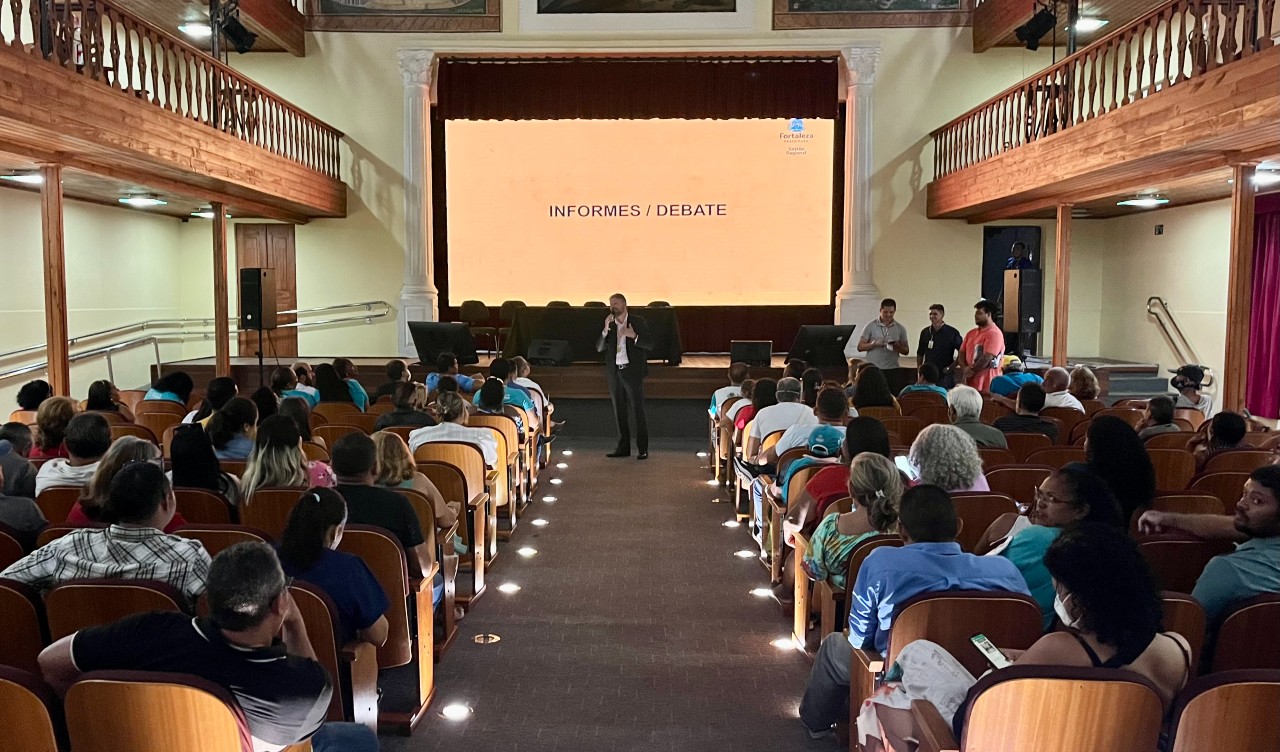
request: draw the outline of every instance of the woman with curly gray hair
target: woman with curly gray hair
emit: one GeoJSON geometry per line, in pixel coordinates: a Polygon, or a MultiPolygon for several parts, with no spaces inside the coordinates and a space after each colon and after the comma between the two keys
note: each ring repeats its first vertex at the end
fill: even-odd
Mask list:
{"type": "Polygon", "coordinates": [[[975,441],[959,427],[945,424],[935,424],[927,427],[919,433],[910,450],[909,459],[918,474],[918,484],[936,485],[952,493],[963,492],[986,492],[991,491],[982,470],[982,463],[975,441]]]}

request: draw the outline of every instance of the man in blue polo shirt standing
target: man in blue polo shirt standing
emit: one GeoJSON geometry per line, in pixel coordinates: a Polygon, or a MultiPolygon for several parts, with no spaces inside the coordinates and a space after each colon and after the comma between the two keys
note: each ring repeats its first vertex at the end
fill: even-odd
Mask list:
{"type": "Polygon", "coordinates": [[[958,517],[949,493],[937,486],[923,485],[910,489],[901,499],[898,526],[904,544],[901,548],[883,547],[873,551],[859,568],[857,579],[848,596],[852,599],[847,634],[833,633],[824,640],[814,662],[799,714],[810,735],[816,738],[828,733],[835,722],[847,714],[850,704],[850,669],[854,648],[873,648],[882,654],[887,650],[892,619],[897,608],[913,597],[925,593],[951,590],[1006,591],[1030,595],[1024,579],[1012,562],[1002,557],[983,557],[963,552],[954,539],[958,532],[958,517]]]}

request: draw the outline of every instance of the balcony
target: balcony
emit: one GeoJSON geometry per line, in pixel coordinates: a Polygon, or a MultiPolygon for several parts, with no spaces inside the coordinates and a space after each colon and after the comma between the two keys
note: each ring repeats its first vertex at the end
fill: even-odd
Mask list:
{"type": "Polygon", "coordinates": [[[1221,173],[1229,164],[1266,159],[1280,153],[1280,55],[1280,11],[1275,0],[1171,0],[1049,68],[1013,86],[933,132],[935,177],[928,187],[928,215],[932,218],[965,218],[975,222],[1007,217],[1051,216],[1054,204],[1070,202],[1083,211],[1114,209],[1113,196],[1175,184],[1200,200],[1226,197],[1230,190],[1221,173]]]}
{"type": "Polygon", "coordinates": [[[340,133],[193,46],[121,8],[111,0],[81,0],[71,3],[42,0],[11,0],[0,7],[0,125],[0,150],[19,160],[59,163],[72,170],[162,192],[224,203],[236,216],[265,217],[301,223],[310,218],[346,216],[346,189],[340,178],[340,133]]]}

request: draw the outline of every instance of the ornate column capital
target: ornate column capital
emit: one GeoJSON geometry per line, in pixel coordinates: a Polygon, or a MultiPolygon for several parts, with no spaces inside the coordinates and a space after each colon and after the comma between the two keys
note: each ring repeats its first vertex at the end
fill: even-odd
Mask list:
{"type": "Polygon", "coordinates": [[[875,75],[881,60],[882,50],[878,44],[870,44],[847,47],[841,52],[848,75],[848,84],[852,86],[866,84],[870,85],[875,83],[875,75]]]}
{"type": "Polygon", "coordinates": [[[396,57],[404,86],[431,86],[436,56],[434,51],[421,49],[402,49],[397,51],[396,57]]]}

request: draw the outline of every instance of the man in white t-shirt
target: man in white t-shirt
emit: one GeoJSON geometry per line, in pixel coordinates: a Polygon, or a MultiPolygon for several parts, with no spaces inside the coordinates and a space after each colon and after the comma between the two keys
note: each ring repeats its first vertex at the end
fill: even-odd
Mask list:
{"type": "Polygon", "coordinates": [[[1206,418],[1210,417],[1213,406],[1211,397],[1201,393],[1205,372],[1204,368],[1197,365],[1185,365],[1174,371],[1174,376],[1170,381],[1172,387],[1178,392],[1174,405],[1174,409],[1193,409],[1201,411],[1206,418]]]}
{"type": "Polygon", "coordinates": [[[1044,408],[1066,407],[1085,413],[1085,409],[1078,399],[1067,391],[1070,380],[1070,376],[1066,368],[1052,367],[1045,373],[1042,385],[1045,395],[1044,408]]]}
{"type": "Polygon", "coordinates": [[[749,462],[756,462],[763,439],[775,431],[783,431],[795,425],[816,425],[818,420],[812,409],[800,402],[801,386],[800,380],[791,376],[778,380],[776,395],[779,403],[761,409],[753,418],[744,449],[744,458],[749,462]]]}
{"type": "MultiPolygon", "coordinates": [[[[101,414],[88,412],[78,414],[69,422],[65,434],[65,444],[70,458],[54,458],[44,463],[38,470],[35,481],[35,490],[37,495],[50,488],[59,487],[82,487],[88,484],[96,472],[103,455],[107,452],[112,443],[109,423],[101,414]]],[[[61,520],[54,520],[55,524],[61,524],[61,520]]]]}
{"type": "Polygon", "coordinates": [[[775,464],[782,455],[790,449],[806,446],[810,436],[820,425],[833,426],[843,436],[848,415],[848,403],[842,390],[829,387],[819,392],[813,411],[817,419],[817,424],[797,424],[787,429],[777,443],[763,454],[762,458],[766,464],[775,464]]]}
{"type": "Polygon", "coordinates": [[[728,376],[730,381],[730,385],[717,389],[713,394],[709,410],[713,419],[719,415],[719,410],[724,401],[731,397],[742,396],[741,383],[747,378],[749,371],[748,364],[741,362],[733,362],[729,368],[728,376]]]}

